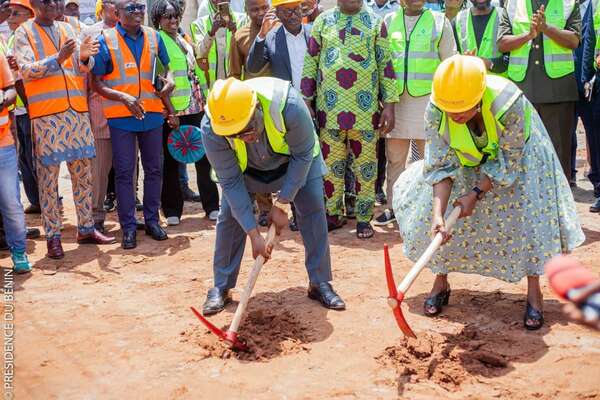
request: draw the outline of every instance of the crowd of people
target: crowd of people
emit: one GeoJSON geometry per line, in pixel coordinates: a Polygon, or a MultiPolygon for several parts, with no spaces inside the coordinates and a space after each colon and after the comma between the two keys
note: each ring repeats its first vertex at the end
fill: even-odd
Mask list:
{"type": "MultiPolygon", "coordinates": [[[[218,185],[235,185],[232,179],[218,174],[233,167],[248,175],[256,171],[256,164],[212,165],[207,155],[194,163],[199,194],[189,189],[187,167],[172,156],[167,146],[171,132],[184,125],[202,128],[207,105],[215,85],[229,78],[245,81],[261,77],[279,78],[291,86],[287,101],[303,100],[310,114],[317,145],[324,161],[322,192],[327,232],[337,229],[356,218],[356,236],[364,240],[374,236],[373,226],[397,222],[408,237],[423,234],[421,212],[433,212],[416,188],[395,199],[394,184],[402,176],[408,187],[417,187],[425,180],[434,185],[456,175],[457,168],[482,166],[499,143],[474,135],[472,152],[465,151],[465,143],[431,139],[443,137],[443,126],[451,127],[457,120],[436,102],[437,112],[431,109],[433,78],[440,65],[458,53],[480,58],[487,74],[505,77],[516,84],[528,102],[511,104],[511,109],[483,103],[482,108],[521,116],[518,121],[497,117],[498,132],[529,137],[543,144],[546,130],[552,143],[542,154],[555,152],[560,164],[543,167],[555,172],[544,177],[560,179],[561,173],[576,187],[576,129],[580,118],[586,131],[588,171],[596,199],[589,211],[600,213],[600,79],[596,78],[600,51],[600,12],[597,0],[426,0],[338,0],[336,7],[324,10],[317,0],[262,0],[230,1],[204,0],[191,26],[181,26],[186,0],[153,0],[148,6],[140,0],[98,0],[95,25],[87,26],[78,20],[78,2],[60,0],[6,0],[0,4],[0,22],[7,21],[11,34],[0,42],[0,209],[2,224],[1,246],[10,249],[15,272],[24,273],[32,270],[26,254],[26,239],[40,236],[39,230],[26,228],[24,214],[40,214],[50,259],[64,258],[61,241],[62,201],[57,179],[63,161],[70,174],[77,220],[77,243],[108,245],[117,240],[104,226],[106,214],[116,208],[122,233],[122,249],[136,248],[138,229],[157,241],[169,239],[160,221],[160,209],[169,227],[181,223],[184,201],[200,202],[208,220],[225,222],[228,215],[249,215],[226,190],[221,200],[218,185]],[[423,158],[430,170],[423,173],[402,174],[410,163],[423,158]],[[143,171],[143,198],[138,200],[139,162],[143,171]],[[29,205],[24,209],[20,200],[20,180],[29,205]],[[373,215],[377,205],[383,206],[380,215],[373,215]],[[143,211],[143,220],[136,218],[136,211],[143,211]]],[[[269,225],[274,195],[259,184],[252,190],[253,216],[259,225],[269,225]]],[[[520,158],[506,150],[505,164],[488,167],[490,180],[509,187],[519,177],[511,169],[520,158]]],[[[539,274],[539,261],[534,269],[494,270],[483,264],[472,269],[510,281],[539,274]]],[[[437,314],[449,295],[444,267],[429,299],[429,314],[437,314]]],[[[532,209],[518,222],[528,221],[543,231],[541,214],[532,209]]],[[[292,200],[289,227],[302,232],[292,200]]],[[[571,249],[579,239],[575,220],[570,240],[561,250],[571,249]]],[[[569,196],[558,183],[556,201],[569,203],[569,196]]],[[[275,176],[289,165],[278,162],[269,168],[275,176]]],[[[530,297],[533,309],[541,309],[541,294],[530,297]]],[[[558,218],[577,219],[567,205],[558,218]]],[[[537,189],[524,186],[513,197],[537,189]]],[[[540,163],[538,154],[527,162],[540,163]]],[[[531,325],[539,323],[532,311],[531,325]]],[[[258,152],[247,157],[266,158],[258,152]]],[[[238,151],[234,138],[229,143],[238,151]]]]}

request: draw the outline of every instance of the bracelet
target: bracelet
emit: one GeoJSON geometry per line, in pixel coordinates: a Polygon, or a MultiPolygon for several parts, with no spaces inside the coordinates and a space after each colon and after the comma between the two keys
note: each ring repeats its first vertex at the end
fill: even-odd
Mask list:
{"type": "Polygon", "coordinates": [[[283,211],[283,212],[288,213],[290,205],[288,204],[283,203],[277,199],[273,204],[273,206],[278,208],[283,211]]]}

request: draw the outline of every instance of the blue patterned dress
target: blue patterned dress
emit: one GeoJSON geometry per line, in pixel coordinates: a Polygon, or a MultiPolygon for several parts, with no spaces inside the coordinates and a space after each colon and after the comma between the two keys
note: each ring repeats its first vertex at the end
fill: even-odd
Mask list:
{"type": "Polygon", "coordinates": [[[497,157],[476,168],[462,167],[455,153],[439,133],[442,112],[430,103],[425,114],[426,144],[425,159],[414,164],[403,173],[394,186],[393,206],[404,242],[404,253],[411,260],[416,261],[431,242],[430,232],[432,213],[433,185],[449,177],[453,183],[448,209],[449,214],[455,199],[469,192],[478,183],[481,173],[486,175],[493,181],[493,188],[476,206],[473,215],[457,222],[452,239],[438,251],[429,265],[433,273],[462,272],[494,277],[509,282],[517,282],[525,276],[542,275],[544,263],[554,255],[571,250],[583,243],[584,236],[579,223],[572,194],[548,134],[537,112],[532,111],[530,139],[526,142],[524,136],[524,111],[529,102],[522,94],[499,120],[506,129],[499,131],[499,148],[497,157]]]}

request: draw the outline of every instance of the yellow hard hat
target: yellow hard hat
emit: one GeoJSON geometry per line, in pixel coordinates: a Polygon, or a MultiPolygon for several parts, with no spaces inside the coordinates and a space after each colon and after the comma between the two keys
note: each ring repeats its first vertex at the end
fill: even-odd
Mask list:
{"type": "Polygon", "coordinates": [[[458,113],[469,110],[477,105],[483,96],[486,86],[486,68],[482,60],[473,56],[455,55],[441,62],[434,75],[432,88],[431,101],[444,112],[458,113]]]}
{"type": "Polygon", "coordinates": [[[225,80],[217,79],[209,93],[206,111],[213,130],[218,136],[230,136],[238,133],[247,126],[254,113],[257,101],[256,93],[252,90],[250,86],[239,80],[231,77],[225,80]]]}
{"type": "Polygon", "coordinates": [[[290,4],[300,3],[303,1],[301,0],[272,0],[272,7],[276,7],[278,6],[290,4]]]}

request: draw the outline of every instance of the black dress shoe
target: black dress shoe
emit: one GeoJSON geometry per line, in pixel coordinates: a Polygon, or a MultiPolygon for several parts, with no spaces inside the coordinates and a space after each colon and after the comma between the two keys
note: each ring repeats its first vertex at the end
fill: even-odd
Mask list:
{"type": "Polygon", "coordinates": [[[99,221],[94,223],[94,229],[99,232],[103,234],[105,234],[106,233],[104,223],[104,221],[99,221]]]}
{"type": "Polygon", "coordinates": [[[207,316],[216,314],[223,310],[228,303],[231,302],[231,298],[229,290],[222,290],[218,288],[214,287],[208,291],[205,303],[203,305],[202,312],[204,316],[207,316]]]}
{"type": "Polygon", "coordinates": [[[25,214],[39,214],[41,213],[41,209],[40,205],[29,205],[24,211],[25,214]]]}
{"type": "Polygon", "coordinates": [[[122,244],[122,248],[126,250],[129,249],[133,249],[137,247],[136,232],[137,231],[132,231],[130,232],[125,232],[123,233],[122,244]]]}
{"type": "Polygon", "coordinates": [[[151,224],[146,224],[145,229],[146,234],[151,236],[154,240],[161,241],[168,239],[168,237],[166,231],[157,223],[149,223],[151,224]]]}
{"type": "Polygon", "coordinates": [[[328,282],[323,282],[319,284],[310,284],[308,291],[308,298],[319,301],[324,307],[335,310],[344,310],[346,307],[344,302],[341,298],[333,289],[332,285],[328,282]]]}
{"type": "Polygon", "coordinates": [[[26,238],[29,239],[36,239],[40,237],[41,235],[41,233],[39,229],[37,228],[27,228],[26,231],[26,238]]]}

